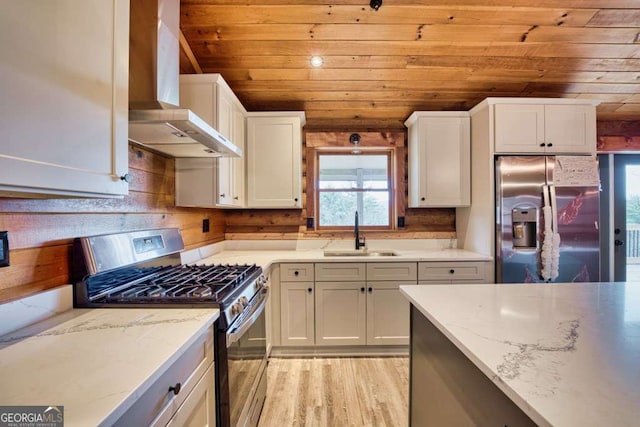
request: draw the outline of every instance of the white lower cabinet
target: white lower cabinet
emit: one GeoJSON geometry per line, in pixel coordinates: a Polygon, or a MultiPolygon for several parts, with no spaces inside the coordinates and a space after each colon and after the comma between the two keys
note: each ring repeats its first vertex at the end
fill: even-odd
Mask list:
{"type": "Polygon", "coordinates": [[[315,339],[314,314],[315,310],[314,303],[314,282],[282,282],[280,290],[281,300],[281,344],[287,346],[311,346],[315,344],[315,339]]]}
{"type": "Polygon", "coordinates": [[[167,425],[178,427],[201,427],[206,426],[211,427],[215,427],[216,423],[215,416],[215,372],[212,364],[207,371],[171,419],[167,425]]]}
{"type": "Polygon", "coordinates": [[[315,308],[316,316],[315,328],[316,336],[316,345],[366,345],[366,282],[316,282],[315,308]]]}
{"type": "Polygon", "coordinates": [[[367,345],[408,345],[409,341],[410,327],[409,323],[410,303],[399,291],[400,285],[415,285],[416,281],[410,282],[400,282],[391,281],[387,282],[367,282],[367,305],[366,309],[367,321],[367,345]]]}
{"type": "Polygon", "coordinates": [[[417,284],[417,262],[377,263],[315,263],[290,263],[280,265],[281,346],[360,346],[407,345],[409,341],[409,302],[400,294],[399,286],[417,284]]]}
{"type": "Polygon", "coordinates": [[[448,283],[469,284],[477,284],[488,283],[487,272],[487,262],[477,261],[468,261],[466,262],[422,262],[418,263],[418,278],[419,284],[444,284],[448,283]]]}
{"type": "Polygon", "coordinates": [[[171,365],[163,372],[159,374],[158,378],[114,424],[116,426],[165,426],[169,424],[177,426],[215,426],[215,387],[213,349],[213,326],[211,326],[171,365]]]}

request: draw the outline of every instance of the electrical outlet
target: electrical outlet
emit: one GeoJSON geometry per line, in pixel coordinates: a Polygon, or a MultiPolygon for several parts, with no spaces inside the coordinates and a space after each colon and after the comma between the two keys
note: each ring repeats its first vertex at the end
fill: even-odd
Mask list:
{"type": "Polygon", "coordinates": [[[9,260],[9,250],[8,231],[0,231],[0,267],[8,266],[10,265],[9,260]]]}
{"type": "Polygon", "coordinates": [[[307,230],[313,230],[314,228],[314,218],[312,217],[307,217],[306,222],[306,226],[307,230]]]}
{"type": "Polygon", "coordinates": [[[397,219],[397,224],[398,228],[404,228],[405,226],[405,217],[401,216],[400,215],[397,219]]]}
{"type": "Polygon", "coordinates": [[[202,222],[202,232],[205,233],[210,231],[210,222],[208,218],[204,218],[202,222]]]}

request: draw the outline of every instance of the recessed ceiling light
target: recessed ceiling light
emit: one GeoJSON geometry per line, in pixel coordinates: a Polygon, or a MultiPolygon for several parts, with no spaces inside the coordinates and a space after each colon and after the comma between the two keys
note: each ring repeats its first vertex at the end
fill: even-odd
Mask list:
{"type": "Polygon", "coordinates": [[[313,67],[317,68],[322,66],[323,64],[323,58],[320,56],[315,55],[310,58],[310,63],[313,67]]]}

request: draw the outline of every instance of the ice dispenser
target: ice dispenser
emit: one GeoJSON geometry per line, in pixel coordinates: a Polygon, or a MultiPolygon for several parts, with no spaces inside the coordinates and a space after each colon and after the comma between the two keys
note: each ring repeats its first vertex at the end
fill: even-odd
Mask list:
{"type": "Polygon", "coordinates": [[[514,248],[519,248],[521,249],[530,248],[536,249],[537,223],[537,208],[532,207],[530,208],[514,208],[512,211],[513,244],[514,248]]]}

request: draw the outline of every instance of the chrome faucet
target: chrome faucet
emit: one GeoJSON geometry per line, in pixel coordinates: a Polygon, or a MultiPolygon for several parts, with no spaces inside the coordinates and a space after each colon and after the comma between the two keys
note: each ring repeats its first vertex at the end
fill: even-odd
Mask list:
{"type": "Polygon", "coordinates": [[[364,236],[360,237],[359,232],[358,212],[356,210],[355,215],[355,224],[354,228],[355,242],[355,249],[358,250],[361,248],[364,248],[366,244],[366,240],[364,236]]]}

